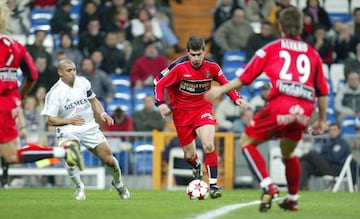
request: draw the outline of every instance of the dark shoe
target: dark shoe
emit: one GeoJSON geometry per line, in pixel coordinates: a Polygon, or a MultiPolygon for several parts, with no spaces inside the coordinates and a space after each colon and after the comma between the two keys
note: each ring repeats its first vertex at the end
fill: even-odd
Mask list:
{"type": "Polygon", "coordinates": [[[267,212],[271,207],[272,202],[273,198],[278,197],[280,192],[279,188],[275,185],[272,184],[268,186],[267,190],[264,189],[264,190],[261,196],[261,202],[259,208],[260,212],[267,212]]]}
{"type": "Polygon", "coordinates": [[[197,179],[202,180],[203,176],[202,165],[200,162],[196,168],[193,168],[193,175],[194,179],[197,179]]]}
{"type": "Polygon", "coordinates": [[[286,198],[278,202],[279,207],[282,209],[292,211],[297,211],[299,210],[298,206],[298,202],[296,201],[289,200],[286,198]]]}
{"type": "Polygon", "coordinates": [[[218,186],[214,185],[215,186],[211,186],[210,189],[210,197],[213,199],[220,198],[222,195],[222,188],[218,186]]]}

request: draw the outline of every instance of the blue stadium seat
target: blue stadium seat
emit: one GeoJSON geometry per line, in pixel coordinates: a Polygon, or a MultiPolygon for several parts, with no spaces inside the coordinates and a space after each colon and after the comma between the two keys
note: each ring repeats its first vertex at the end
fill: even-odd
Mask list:
{"type": "Polygon", "coordinates": [[[152,172],[152,158],[154,147],[151,141],[147,141],[143,140],[145,141],[135,141],[133,145],[134,151],[134,172],[137,174],[151,174],[152,172]]]}
{"type": "Polygon", "coordinates": [[[349,134],[353,135],[356,134],[356,129],[360,124],[360,117],[352,116],[345,116],[344,118],[343,116],[341,123],[341,127],[343,134],[349,134]]]}
{"type": "Polygon", "coordinates": [[[228,65],[226,64],[235,63],[240,65],[238,66],[242,66],[246,61],[246,55],[245,51],[238,50],[236,51],[225,51],[224,53],[222,62],[223,66],[228,65]]]}
{"type": "Polygon", "coordinates": [[[111,78],[114,85],[115,86],[121,86],[128,87],[130,88],[131,86],[130,79],[129,75],[123,75],[111,74],[111,78]]]}
{"type": "Polygon", "coordinates": [[[84,150],[83,152],[82,150],[82,154],[85,165],[87,167],[101,166],[102,165],[100,159],[98,158],[93,154],[89,151],[88,150],[84,150]]]}
{"type": "Polygon", "coordinates": [[[153,88],[138,88],[134,90],[133,95],[134,110],[135,112],[141,110],[143,107],[143,101],[145,97],[145,96],[149,94],[153,96],[154,93],[153,88]]]}
{"type": "Polygon", "coordinates": [[[132,102],[131,100],[119,99],[115,99],[109,103],[108,102],[106,111],[110,114],[117,108],[119,107],[126,113],[131,115],[133,112],[132,102]]]}
{"type": "Polygon", "coordinates": [[[253,97],[260,94],[260,91],[263,85],[266,83],[270,84],[270,80],[267,78],[258,78],[254,80],[250,86],[251,88],[252,95],[253,97]]]}

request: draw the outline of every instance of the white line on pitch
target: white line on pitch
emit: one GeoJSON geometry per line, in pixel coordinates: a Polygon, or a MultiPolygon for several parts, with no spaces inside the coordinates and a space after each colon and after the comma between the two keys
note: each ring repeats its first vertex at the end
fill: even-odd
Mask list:
{"type": "Polygon", "coordinates": [[[260,204],[260,201],[258,200],[256,201],[249,202],[247,203],[235,204],[224,206],[220,208],[209,211],[207,213],[201,214],[190,218],[197,219],[212,219],[228,213],[234,210],[245,207],[253,205],[260,204]]]}

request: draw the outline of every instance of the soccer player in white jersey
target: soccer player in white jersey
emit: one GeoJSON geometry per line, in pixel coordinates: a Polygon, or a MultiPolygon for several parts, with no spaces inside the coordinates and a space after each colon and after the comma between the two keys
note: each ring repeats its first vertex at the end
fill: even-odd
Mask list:
{"type": "MultiPolygon", "coordinates": [[[[47,120],[49,124],[57,127],[57,136],[59,140],[59,144],[66,140],[70,140],[75,141],[82,146],[86,148],[94,154],[107,166],[113,177],[112,184],[118,192],[122,199],[129,199],[130,195],[129,191],[124,185],[121,179],[121,171],[117,159],[113,156],[110,148],[103,133],[99,130],[99,125],[95,122],[94,113],[99,114],[101,119],[109,125],[114,123],[113,119],[105,112],[103,107],[92,91],[90,82],[86,78],[76,75],[76,68],[74,62],[68,59],[64,59],[59,62],[58,67],[59,80],[50,90],[46,95],[44,108],[41,114],[47,116],[47,120]]],[[[71,179],[75,184],[76,188],[75,197],[76,200],[86,200],[84,185],[80,177],[80,172],[78,168],[65,165],[71,179]]]]}

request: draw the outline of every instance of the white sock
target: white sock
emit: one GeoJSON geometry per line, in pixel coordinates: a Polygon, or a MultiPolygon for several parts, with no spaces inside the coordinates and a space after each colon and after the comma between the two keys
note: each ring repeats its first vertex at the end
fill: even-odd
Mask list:
{"type": "Polygon", "coordinates": [[[288,194],[287,195],[288,200],[295,201],[299,200],[298,199],[298,194],[294,195],[288,194]]]}
{"type": "Polygon", "coordinates": [[[66,153],[66,149],[63,147],[54,147],[53,153],[55,158],[65,158],[66,153]]]}
{"type": "Polygon", "coordinates": [[[268,177],[264,179],[260,182],[260,187],[263,188],[267,189],[267,187],[271,184],[272,184],[271,178],[269,177],[268,177]]]}
{"type": "Polygon", "coordinates": [[[121,170],[119,166],[118,160],[114,157],[113,158],[113,162],[114,166],[107,166],[107,167],[111,174],[113,178],[114,182],[117,188],[118,187],[122,187],[124,186],[121,179],[121,170]]]}
{"type": "Polygon", "coordinates": [[[73,181],[77,189],[78,188],[79,188],[84,185],[83,184],[80,177],[80,172],[78,167],[76,166],[69,166],[66,164],[65,163],[65,167],[71,180],[73,181]]]}

